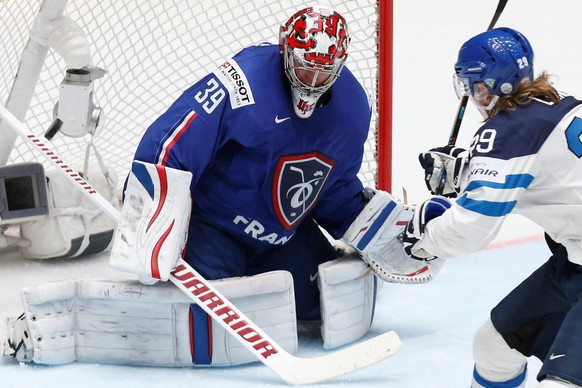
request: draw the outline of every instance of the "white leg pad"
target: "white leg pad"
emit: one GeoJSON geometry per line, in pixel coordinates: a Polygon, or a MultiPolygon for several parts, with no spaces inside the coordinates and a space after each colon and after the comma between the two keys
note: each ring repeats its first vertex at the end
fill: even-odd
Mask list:
{"type": "MultiPolygon", "coordinates": [[[[473,355],[475,362],[475,368],[479,375],[490,382],[504,382],[514,379],[522,373],[527,363],[527,358],[522,354],[516,350],[509,347],[503,338],[494,327],[489,318],[478,330],[474,336],[473,349],[473,355]]],[[[473,387],[481,387],[475,383],[475,381],[473,387]]]]}
{"type": "MultiPolygon", "coordinates": [[[[17,352],[15,357],[20,361],[33,361],[40,364],[63,364],[76,361],[132,365],[175,366],[193,366],[196,345],[209,349],[210,362],[203,365],[219,366],[234,365],[256,361],[255,357],[216,322],[211,321],[207,342],[200,344],[195,342],[197,325],[192,324],[191,301],[178,289],[170,283],[147,286],[135,281],[109,281],[83,280],[79,281],[62,281],[23,289],[22,296],[25,313],[25,328],[32,342],[32,358],[28,349],[17,352]]],[[[251,277],[235,278],[212,282],[220,292],[289,352],[295,352],[297,348],[297,331],[292,276],[286,271],[275,271],[251,277]]],[[[8,332],[13,344],[20,341],[9,327],[8,332]]]]}
{"type": "Polygon", "coordinates": [[[321,330],[324,348],[328,349],[338,347],[357,340],[367,333],[371,325],[375,306],[377,281],[373,271],[370,271],[368,265],[355,253],[332,261],[321,264],[318,269],[319,275],[320,301],[322,320],[321,330]]]}

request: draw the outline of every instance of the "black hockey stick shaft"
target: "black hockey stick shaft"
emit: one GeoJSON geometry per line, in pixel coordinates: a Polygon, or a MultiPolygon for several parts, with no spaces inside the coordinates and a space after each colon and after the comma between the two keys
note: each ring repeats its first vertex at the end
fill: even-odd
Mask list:
{"type": "Polygon", "coordinates": [[[489,30],[493,29],[505,7],[508,1],[509,0],[500,0],[496,9],[493,17],[487,29],[488,30],[489,30]]]}
{"type": "MultiPolygon", "coordinates": [[[[456,144],[457,139],[468,101],[468,96],[463,96],[460,101],[456,116],[451,132],[449,139],[448,144],[452,146],[456,144]]],[[[500,0],[498,4],[492,19],[487,29],[487,30],[491,30],[496,24],[508,1],[509,0],[500,0]]],[[[437,194],[442,194],[446,177],[446,173],[444,169],[442,169],[441,175],[439,180],[439,184],[437,188],[437,194]]]]}
{"type": "MultiPolygon", "coordinates": [[[[455,145],[462,121],[467,103],[468,103],[468,96],[463,96],[460,102],[455,121],[449,139],[449,145],[455,145]]],[[[493,29],[505,7],[508,1],[509,0],[500,0],[494,14],[492,19],[487,29],[488,31],[493,29]]]]}

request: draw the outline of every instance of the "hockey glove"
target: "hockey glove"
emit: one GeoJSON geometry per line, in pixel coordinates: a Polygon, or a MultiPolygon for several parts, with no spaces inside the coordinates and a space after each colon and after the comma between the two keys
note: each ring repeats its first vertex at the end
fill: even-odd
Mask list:
{"type": "Polygon", "coordinates": [[[110,266],[116,269],[136,274],[142,283],[153,284],[159,280],[167,281],[182,255],[186,241],[191,209],[190,185],[192,177],[190,172],[139,161],[134,161],[126,183],[125,198],[121,213],[121,219],[115,233],[110,259],[110,266]]]}
{"type": "Polygon", "coordinates": [[[444,180],[441,195],[454,199],[461,190],[463,170],[468,161],[469,152],[464,149],[448,145],[443,147],[432,148],[427,152],[419,154],[419,160],[422,167],[425,171],[425,183],[431,194],[439,194],[438,190],[441,179],[444,180]]]}
{"type": "Polygon", "coordinates": [[[342,240],[359,252],[364,262],[382,279],[389,282],[408,284],[416,284],[428,282],[439,272],[442,265],[441,261],[421,262],[410,258],[403,249],[400,237],[413,214],[412,208],[402,203],[387,192],[381,191],[372,191],[373,196],[362,211],[350,226],[342,238],[342,240]]]}
{"type": "Polygon", "coordinates": [[[433,196],[424,202],[416,206],[411,220],[402,235],[402,240],[404,251],[412,258],[425,261],[436,259],[436,256],[432,255],[421,248],[415,248],[416,243],[424,238],[426,224],[431,220],[442,215],[445,211],[451,207],[451,202],[447,198],[440,196],[433,196]]]}

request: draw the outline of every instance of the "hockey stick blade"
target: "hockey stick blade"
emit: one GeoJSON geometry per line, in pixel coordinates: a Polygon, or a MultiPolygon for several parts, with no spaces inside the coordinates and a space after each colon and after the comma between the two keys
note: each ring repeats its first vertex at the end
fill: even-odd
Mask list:
{"type": "MultiPolygon", "coordinates": [[[[224,297],[203,277],[181,258],[178,267],[171,273],[170,280],[194,302],[204,310],[238,341],[256,357],[288,383],[294,385],[320,382],[355,371],[382,360],[400,350],[401,343],[397,333],[390,331],[378,336],[320,357],[310,358],[295,357],[286,351],[224,297]]],[[[120,212],[99,193],[69,167],[60,157],[41,142],[29,129],[0,103],[0,118],[19,135],[33,146],[73,183],[73,186],[79,190],[96,205],[118,222],[121,217],[120,212]]]]}
{"type": "Polygon", "coordinates": [[[301,358],[293,356],[282,348],[224,297],[210,284],[206,281],[190,266],[183,259],[173,272],[170,280],[227,330],[235,335],[244,346],[256,355],[258,359],[266,365],[288,383],[294,385],[315,383],[327,380],[365,367],[382,360],[401,350],[401,343],[397,334],[391,331],[343,349],[335,351],[323,356],[311,358],[301,358]]]}

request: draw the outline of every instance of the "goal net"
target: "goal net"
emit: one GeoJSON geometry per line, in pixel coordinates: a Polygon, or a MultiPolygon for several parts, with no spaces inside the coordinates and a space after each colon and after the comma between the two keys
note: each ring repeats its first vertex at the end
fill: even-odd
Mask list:
{"type": "MultiPolygon", "coordinates": [[[[0,101],[38,137],[42,138],[53,121],[53,111],[59,98],[59,86],[64,79],[67,66],[63,57],[50,43],[54,38],[50,20],[65,14],[83,31],[89,44],[90,64],[106,70],[106,74],[93,82],[93,101],[103,111],[94,136],[69,137],[61,133],[44,142],[70,166],[82,172],[87,157],[91,167],[96,165],[94,152],[86,152],[88,144],[92,144],[102,157],[104,164],[118,176],[120,186],[130,168],[132,157],[143,132],[184,90],[244,47],[264,41],[276,43],[279,26],[294,12],[304,6],[290,0],[217,1],[207,0],[0,0],[0,101]]],[[[348,66],[372,97],[373,117],[360,176],[366,186],[376,186],[378,173],[377,126],[378,33],[378,0],[330,1],[346,19],[352,36],[348,66]]],[[[0,164],[43,160],[35,150],[0,123],[0,164]]]]}

